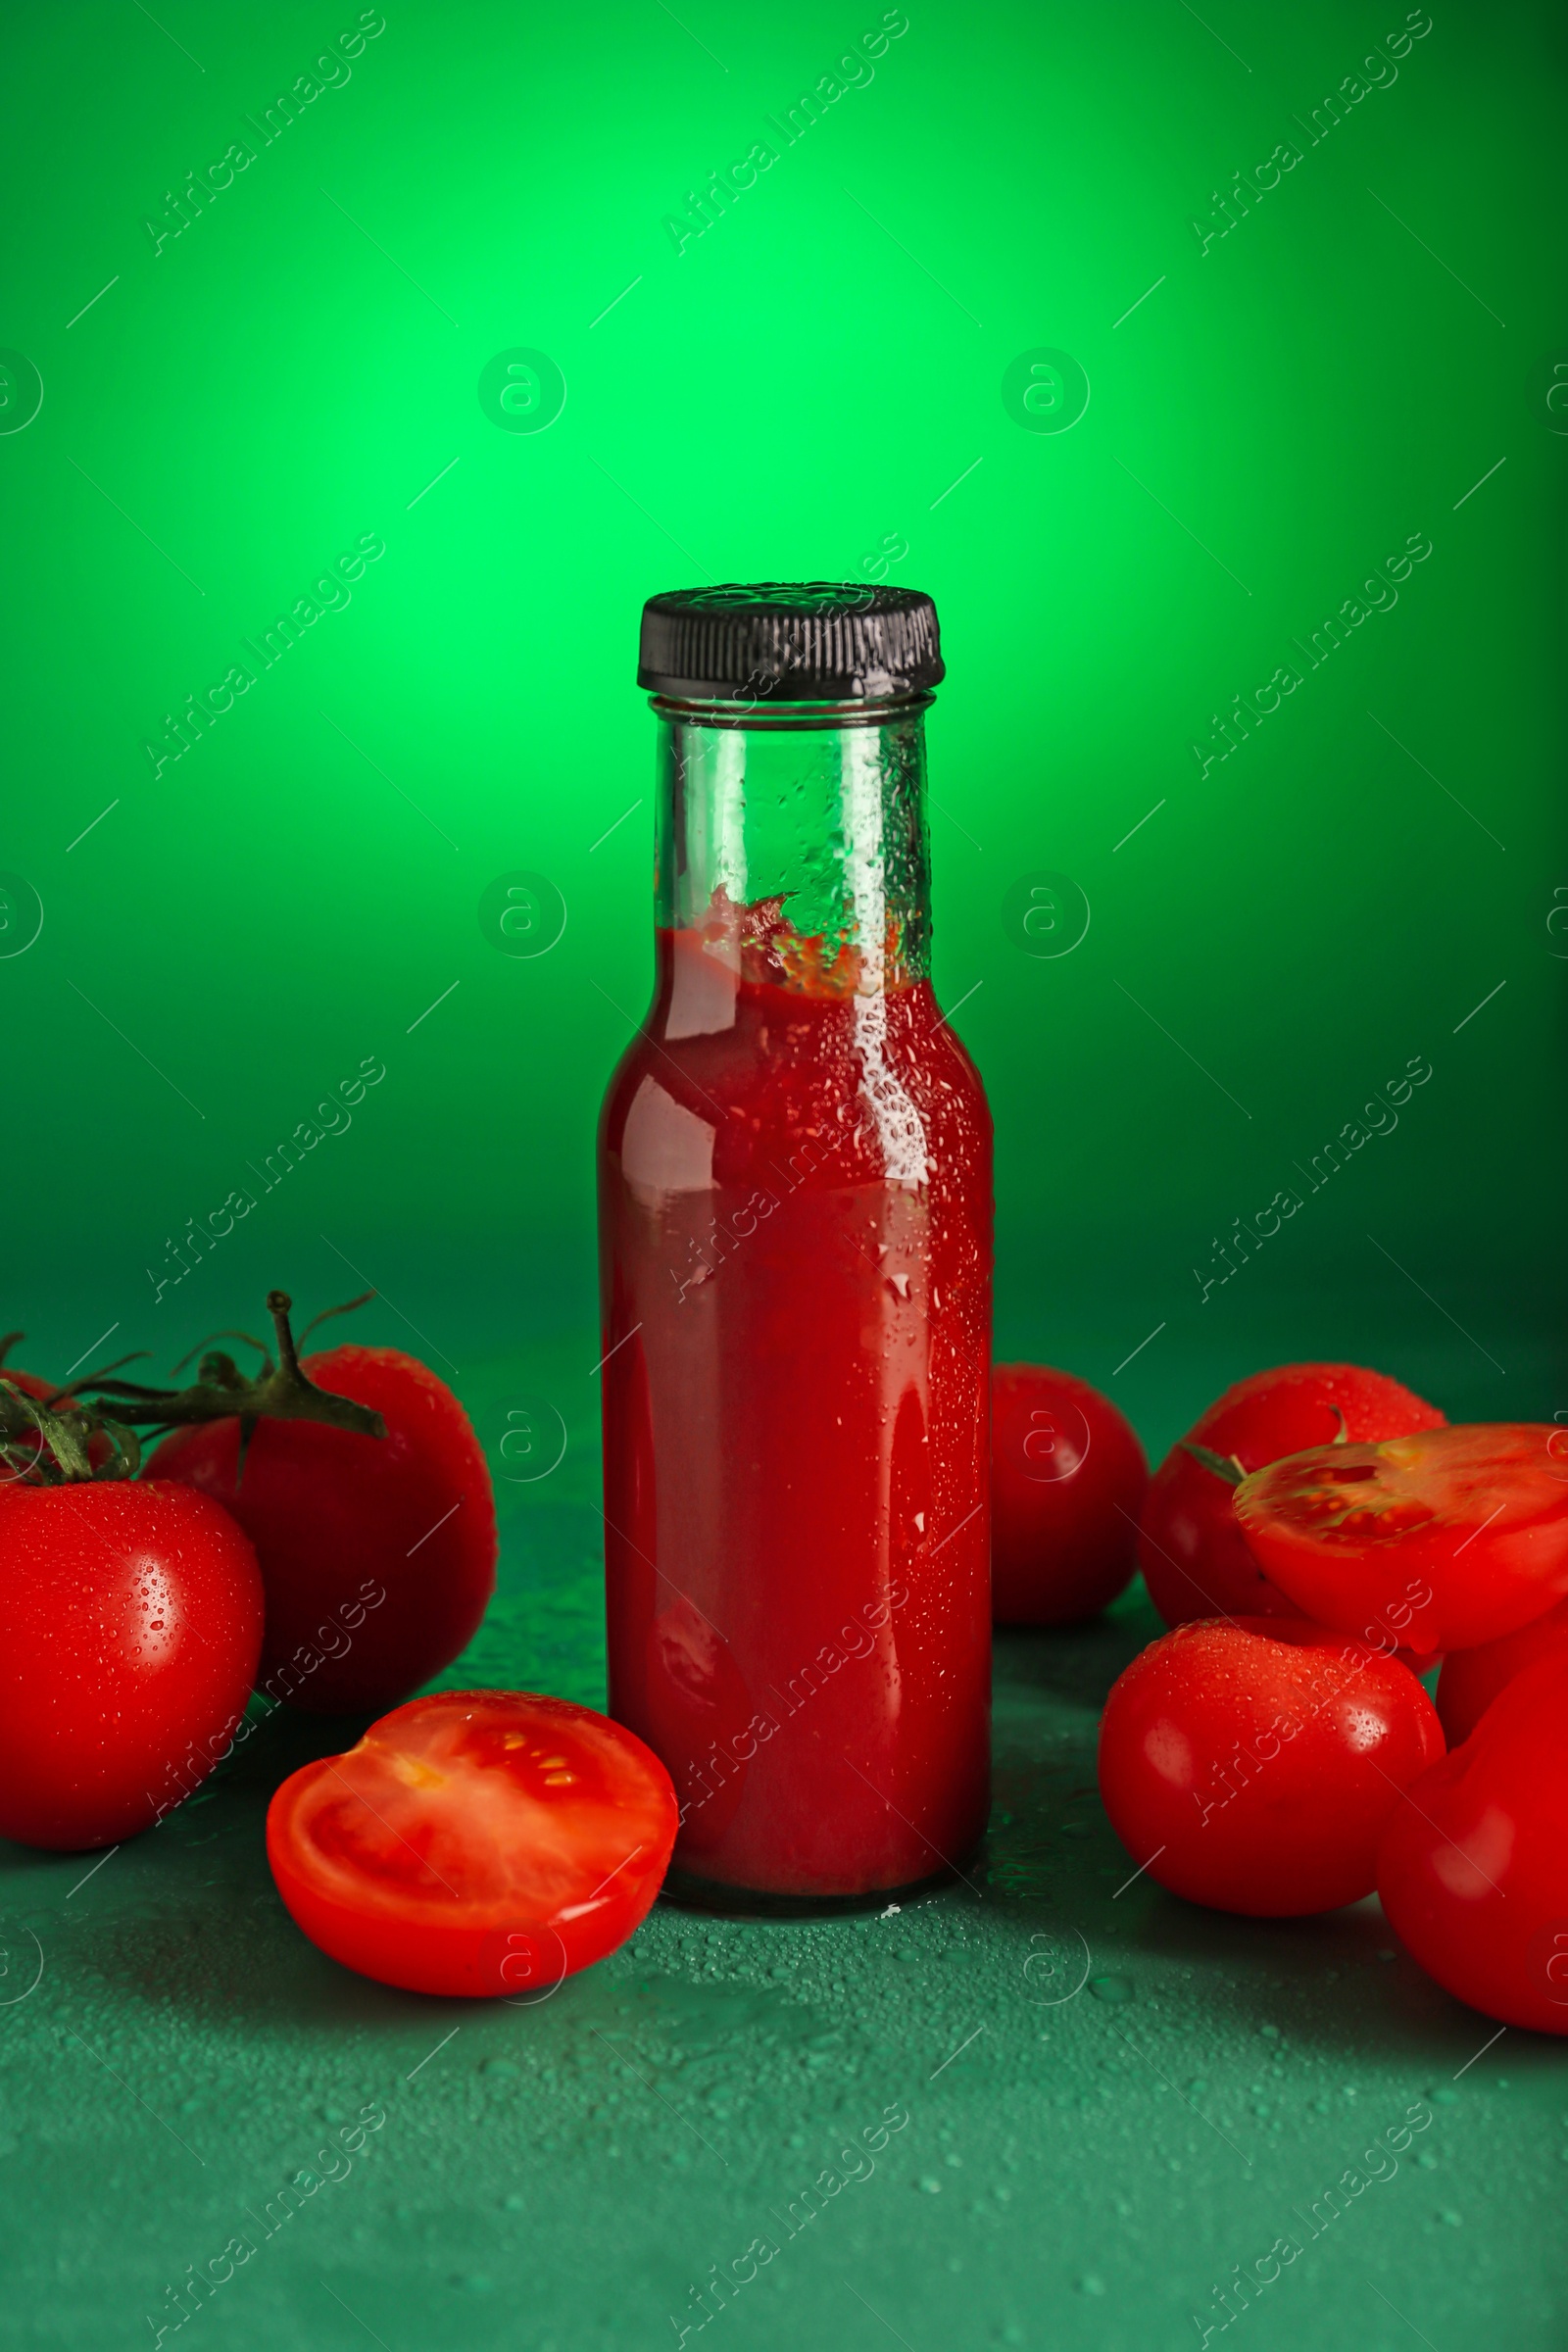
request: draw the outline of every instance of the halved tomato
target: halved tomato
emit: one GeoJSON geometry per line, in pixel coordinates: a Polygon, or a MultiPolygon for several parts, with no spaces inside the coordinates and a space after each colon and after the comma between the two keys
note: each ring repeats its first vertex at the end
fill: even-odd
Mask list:
{"type": "Polygon", "coordinates": [[[1240,1478],[1290,1454],[1331,1444],[1377,1443],[1445,1423],[1446,1415],[1388,1375],[1357,1365],[1300,1362],[1256,1372],[1224,1392],[1171,1449],[1152,1482],[1140,1521],[1139,1561],[1152,1599],[1168,1626],[1216,1615],[1298,1615],[1292,1603],[1269,1584],[1246,1544],[1233,1512],[1233,1495],[1240,1478]]]}
{"type": "Polygon", "coordinates": [[[1394,1642],[1422,1653],[1467,1648],[1512,1631],[1549,1608],[1568,1588],[1568,1487],[1552,1444],[1562,1433],[1546,1424],[1484,1424],[1438,1428],[1373,1445],[1332,1446],[1292,1455],[1248,1477],[1234,1492],[1236,1517],[1264,1573],[1301,1608],[1323,1623],[1372,1642],[1394,1642]]]}
{"type": "Polygon", "coordinates": [[[268,1811],[267,1851],[280,1893],[296,1923],[326,1954],[373,1980],[420,1992],[478,1997],[542,1993],[617,1947],[639,1925],[659,1891],[674,1841],[678,1808],[669,1776],[651,1750],[623,1727],[566,1700],[535,1694],[481,1690],[440,1693],[413,1700],[375,1723],[350,1752],[311,1763],[282,1783],[268,1811]]]}

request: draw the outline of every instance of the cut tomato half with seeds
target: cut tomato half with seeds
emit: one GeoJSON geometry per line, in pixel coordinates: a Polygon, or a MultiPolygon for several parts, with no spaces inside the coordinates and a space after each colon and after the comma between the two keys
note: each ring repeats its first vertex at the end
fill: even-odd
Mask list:
{"type": "Polygon", "coordinates": [[[635,1931],[658,1892],[673,1846],[678,1810],[669,1775],[648,1747],[623,1727],[564,1699],[482,1690],[422,1696],[384,1716],[348,1753],[311,1763],[282,1783],[268,1811],[268,1854],[280,1894],[298,1926],[328,1956],[371,1979],[417,1992],[479,1997],[541,1995],[614,1949],[635,1931]]]}
{"type": "Polygon", "coordinates": [[[1298,1363],[1257,1372],[1231,1388],[1203,1412],[1156,1472],[1140,1518],[1139,1560],[1151,1597],[1168,1626],[1211,1616],[1297,1615],[1293,1603],[1267,1580],[1245,1541],[1232,1503],[1239,1478],[1307,1448],[1374,1444],[1444,1424],[1446,1415],[1392,1378],[1360,1365],[1298,1363]]]}
{"type": "Polygon", "coordinates": [[[1326,1446],[1287,1457],[1248,1477],[1234,1492],[1236,1518],[1267,1577],[1316,1620],[1370,1642],[1431,1653],[1473,1646],[1508,1633],[1548,1609],[1568,1588],[1568,1465],[1560,1457],[1562,1432],[1546,1424],[1486,1424],[1438,1428],[1377,1444],[1326,1446]]]}

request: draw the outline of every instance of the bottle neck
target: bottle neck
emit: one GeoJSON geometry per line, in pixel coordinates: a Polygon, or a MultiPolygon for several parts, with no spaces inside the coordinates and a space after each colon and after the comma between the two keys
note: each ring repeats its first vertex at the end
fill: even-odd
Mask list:
{"type": "Polygon", "coordinates": [[[925,810],[924,711],[930,697],[878,706],[810,706],[731,712],[722,706],[654,703],[660,725],[656,882],[661,989],[674,992],[679,1034],[728,1027],[741,985],[764,985],[817,1000],[879,997],[928,978],[930,948],[929,854],[925,810]]]}

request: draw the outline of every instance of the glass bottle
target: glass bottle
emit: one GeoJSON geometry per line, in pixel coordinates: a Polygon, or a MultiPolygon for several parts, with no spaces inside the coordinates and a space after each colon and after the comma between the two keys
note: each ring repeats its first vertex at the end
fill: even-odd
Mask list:
{"type": "Polygon", "coordinates": [[[964,1864],[985,1826],[989,1784],[989,1371],[992,1244],[991,1123],[979,1076],[932,995],[923,715],[943,670],[931,600],[909,591],[767,584],[662,595],[645,609],[641,670],[659,719],[655,1001],[608,1086],[599,1136],[605,1513],[611,1712],[652,1745],[671,1772],[682,1812],[670,1886],[700,1899],[773,1898],[808,1905],[895,1893],[964,1864]]]}

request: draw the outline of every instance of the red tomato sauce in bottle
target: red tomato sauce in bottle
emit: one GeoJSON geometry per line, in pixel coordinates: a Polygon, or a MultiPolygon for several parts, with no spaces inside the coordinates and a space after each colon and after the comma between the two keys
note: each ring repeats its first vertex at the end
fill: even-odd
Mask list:
{"type": "MultiPolygon", "coordinates": [[[[964,1864],[987,1817],[990,1650],[988,1415],[991,1250],[990,1119],[977,1072],[938,1006],[929,982],[922,721],[936,639],[933,611],[925,674],[887,697],[735,710],[738,660],[707,704],[656,702],[664,731],[655,1004],[609,1085],[600,1135],[607,1596],[612,1709],[669,1768],[682,1810],[671,1884],[676,1891],[819,1901],[896,1892],[964,1864]]],[[[782,606],[804,653],[787,684],[820,685],[819,607],[782,606]]],[[[864,616],[930,603],[902,592],[795,589],[864,616]]],[[[649,654],[645,622],[644,682],[666,674],[649,654]]]]}

